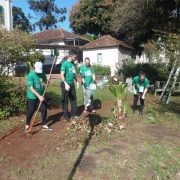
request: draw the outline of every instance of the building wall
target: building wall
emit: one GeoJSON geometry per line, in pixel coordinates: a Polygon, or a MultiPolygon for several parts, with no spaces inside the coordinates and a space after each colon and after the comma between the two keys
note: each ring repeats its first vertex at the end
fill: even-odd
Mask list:
{"type": "Polygon", "coordinates": [[[115,76],[114,75],[117,70],[117,64],[120,63],[121,65],[122,61],[122,60],[131,58],[131,53],[133,53],[129,50],[123,49],[124,48],[114,47],[108,47],[106,48],[101,48],[93,49],[83,50],[83,60],[85,57],[89,57],[91,61],[91,64],[97,64],[106,65],[110,66],[111,70],[111,76],[115,76]],[[97,59],[98,59],[97,57],[100,52],[102,55],[102,62],[100,63],[98,63],[97,59]]]}
{"type": "Polygon", "coordinates": [[[110,47],[106,48],[101,48],[93,49],[83,50],[83,59],[87,57],[89,57],[91,61],[91,64],[96,64],[107,65],[111,67],[111,76],[115,75],[114,74],[115,68],[116,70],[116,64],[118,61],[118,47],[110,47]],[[98,61],[98,54],[102,54],[102,61],[100,64],[98,61]]]}
{"type": "Polygon", "coordinates": [[[4,26],[9,30],[13,29],[13,22],[12,18],[13,20],[12,15],[12,0],[0,0],[0,6],[2,6],[4,11],[3,16],[4,14],[4,26]]]}

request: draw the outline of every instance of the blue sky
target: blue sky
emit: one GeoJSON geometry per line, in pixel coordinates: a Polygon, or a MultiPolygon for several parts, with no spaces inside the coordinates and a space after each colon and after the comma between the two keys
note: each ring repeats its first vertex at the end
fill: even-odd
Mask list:
{"type": "MultiPolygon", "coordinates": [[[[78,1],[76,0],[56,0],[56,4],[59,8],[64,7],[66,7],[68,12],[66,14],[66,20],[62,23],[60,23],[57,25],[64,29],[71,32],[72,31],[69,27],[69,10],[71,9],[72,5],[76,3],[78,1]]],[[[22,11],[25,13],[26,17],[29,13],[33,15],[33,10],[32,12],[29,8],[29,4],[28,6],[27,0],[13,0],[12,3],[12,5],[18,7],[22,8],[22,11]]],[[[33,22],[33,20],[29,20],[32,22],[33,22]]]]}

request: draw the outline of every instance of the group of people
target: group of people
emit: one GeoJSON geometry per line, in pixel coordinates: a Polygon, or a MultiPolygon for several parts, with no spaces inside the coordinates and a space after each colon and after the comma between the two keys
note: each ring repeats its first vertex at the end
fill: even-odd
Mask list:
{"type": "MultiPolygon", "coordinates": [[[[33,115],[35,111],[37,103],[41,101],[40,111],[41,109],[42,123],[42,130],[52,130],[52,128],[46,125],[47,109],[47,105],[46,98],[42,96],[44,91],[44,86],[50,78],[50,76],[46,76],[43,71],[42,68],[42,63],[37,61],[34,65],[34,70],[29,73],[26,78],[27,82],[28,90],[27,89],[28,106],[28,110],[26,118],[26,122],[25,131],[28,132],[30,126],[30,122],[33,115]]],[[[75,65],[74,62],[77,58],[77,52],[72,50],[70,51],[69,52],[69,57],[62,63],[61,68],[61,76],[60,85],[62,93],[62,107],[64,119],[65,121],[69,121],[70,117],[68,113],[68,101],[70,101],[71,107],[71,118],[74,119],[78,118],[77,105],[76,88],[78,89],[80,85],[80,82],[78,82],[76,75],[75,65]],[[74,80],[76,83],[76,87],[75,89],[74,80]]],[[[84,98],[86,95],[86,89],[92,84],[96,84],[95,74],[94,69],[90,64],[90,60],[89,58],[85,58],[84,64],[85,65],[80,68],[81,79],[81,84],[83,91],[84,98]]],[[[84,109],[83,113],[87,112],[89,106],[89,110],[93,113],[97,113],[96,112],[93,106],[93,96],[92,94],[90,98],[91,100],[90,106],[86,104],[84,102],[84,109]]]]}
{"type": "MultiPolygon", "coordinates": [[[[51,79],[50,75],[46,76],[43,71],[42,64],[41,62],[36,62],[34,65],[34,70],[29,73],[26,78],[27,82],[28,90],[27,88],[28,110],[26,118],[25,132],[29,132],[30,122],[35,111],[37,103],[41,103],[40,107],[42,120],[42,130],[52,130],[52,128],[46,125],[47,111],[47,104],[45,96],[43,98],[44,87],[46,83],[51,79]]],[[[61,76],[60,85],[62,93],[62,107],[64,119],[65,121],[69,121],[70,117],[74,119],[78,118],[77,105],[76,88],[78,89],[80,85],[80,82],[77,81],[75,66],[74,62],[77,58],[77,52],[72,50],[69,53],[69,57],[62,63],[61,68],[61,76]],[[68,110],[68,101],[70,101],[71,107],[71,113],[69,117],[68,110]],[[75,89],[74,80],[76,83],[76,87],[75,89]]],[[[144,101],[149,85],[148,79],[145,76],[147,75],[143,72],[140,72],[138,76],[134,78],[132,83],[133,85],[134,98],[133,107],[133,114],[135,114],[138,99],[140,96],[140,116],[143,116],[144,101]]],[[[84,61],[84,65],[80,69],[81,80],[81,85],[83,90],[84,100],[86,95],[88,87],[96,85],[96,79],[94,69],[90,64],[90,60],[87,56],[84,61]]],[[[87,113],[88,107],[92,113],[96,113],[93,104],[93,93],[90,96],[90,104],[84,103],[84,109],[83,113],[87,113]]]]}

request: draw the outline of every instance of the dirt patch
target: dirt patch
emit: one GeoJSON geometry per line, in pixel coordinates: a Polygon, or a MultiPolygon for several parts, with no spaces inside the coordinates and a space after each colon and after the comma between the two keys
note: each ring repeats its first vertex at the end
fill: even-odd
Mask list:
{"type": "Polygon", "coordinates": [[[95,152],[95,154],[100,154],[106,152],[111,155],[116,154],[116,153],[113,149],[109,148],[104,148],[102,149],[101,149],[95,152]]]}
{"type": "Polygon", "coordinates": [[[89,172],[87,173],[92,174],[93,169],[97,168],[96,167],[96,160],[91,156],[84,156],[81,161],[79,165],[79,167],[80,171],[85,172],[89,172]]]}
{"type": "Polygon", "coordinates": [[[174,139],[179,139],[180,137],[180,133],[175,131],[174,131],[168,127],[164,125],[145,125],[147,126],[143,126],[141,130],[142,132],[151,136],[157,140],[160,141],[167,140],[172,141],[174,139]]]}

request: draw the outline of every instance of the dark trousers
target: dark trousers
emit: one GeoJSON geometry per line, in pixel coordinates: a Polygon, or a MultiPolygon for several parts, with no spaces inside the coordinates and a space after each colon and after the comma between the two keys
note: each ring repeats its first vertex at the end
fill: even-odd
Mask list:
{"type": "Polygon", "coordinates": [[[68,91],[65,90],[65,86],[63,82],[61,83],[62,97],[62,106],[64,117],[68,117],[68,99],[69,99],[71,106],[71,116],[77,116],[77,107],[76,96],[76,92],[74,84],[70,85],[70,90],[68,91]]]}
{"type": "MultiPolygon", "coordinates": [[[[137,104],[139,97],[138,95],[134,95],[133,109],[135,112],[137,105],[137,104]]],[[[144,98],[143,100],[140,96],[140,113],[144,112],[143,111],[144,105],[144,98]]],[[[143,93],[139,93],[140,95],[141,97],[143,93]]]]}
{"type": "MultiPolygon", "coordinates": [[[[26,118],[26,125],[29,125],[32,117],[36,109],[36,106],[38,102],[40,103],[38,98],[36,99],[28,99],[28,110],[26,118]]],[[[43,101],[41,104],[40,108],[41,112],[42,121],[42,125],[46,125],[47,109],[47,105],[46,101],[43,101]]]]}

